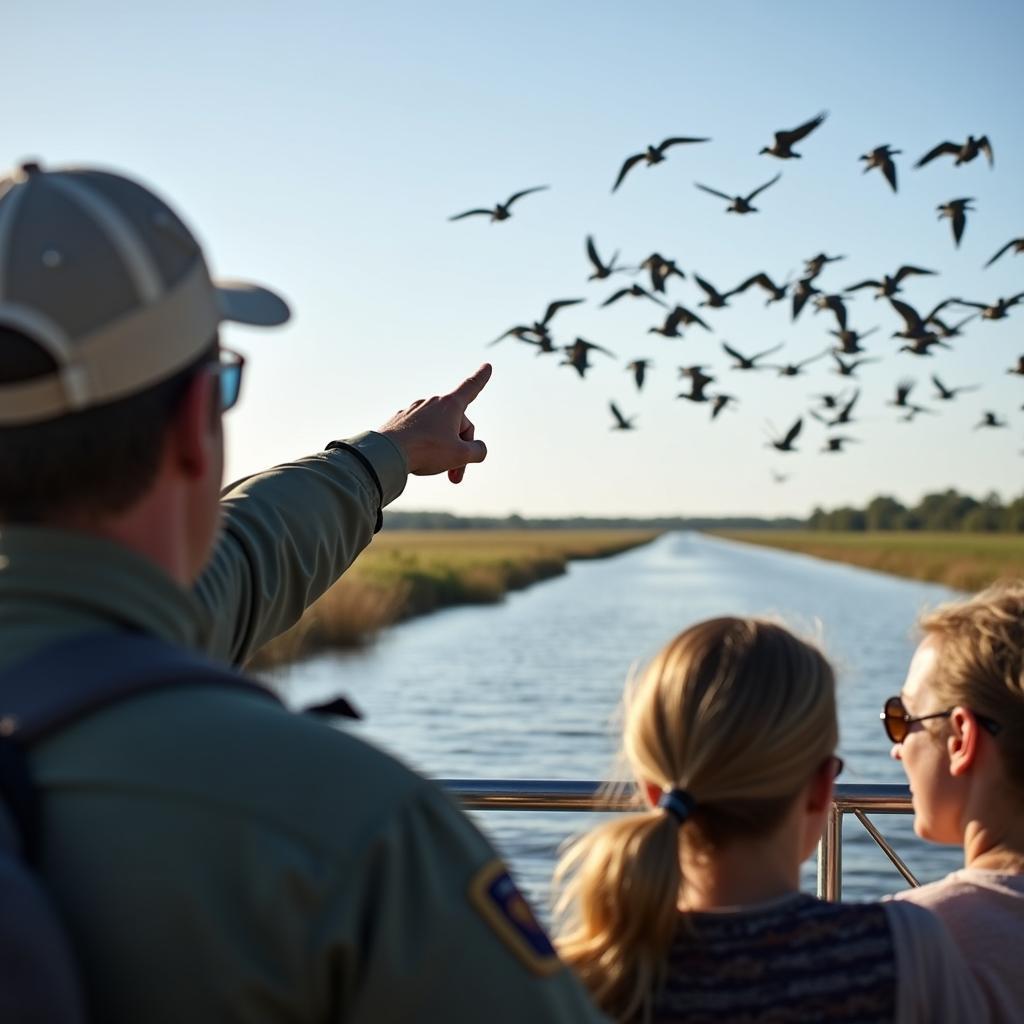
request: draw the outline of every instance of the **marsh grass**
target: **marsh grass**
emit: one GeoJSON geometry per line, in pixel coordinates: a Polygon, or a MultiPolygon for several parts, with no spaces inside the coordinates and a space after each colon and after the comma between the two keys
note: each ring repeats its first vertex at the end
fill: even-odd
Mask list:
{"type": "Polygon", "coordinates": [[[942,584],[966,591],[978,590],[1000,578],[1024,577],[1024,534],[947,533],[919,531],[840,532],[751,530],[747,531],[714,531],[718,536],[764,546],[774,547],[910,578],[942,584]]]}
{"type": "Polygon", "coordinates": [[[651,541],[657,531],[621,530],[554,530],[550,531],[438,530],[381,532],[334,586],[312,605],[296,625],[256,653],[250,663],[255,668],[299,660],[325,648],[354,648],[370,642],[380,630],[399,621],[449,606],[500,602],[506,593],[564,573],[570,560],[607,557],[651,541]]]}

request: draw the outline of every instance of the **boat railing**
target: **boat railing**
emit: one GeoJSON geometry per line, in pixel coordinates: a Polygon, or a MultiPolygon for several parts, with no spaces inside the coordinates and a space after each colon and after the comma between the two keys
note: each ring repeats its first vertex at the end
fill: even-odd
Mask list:
{"type": "MultiPolygon", "coordinates": [[[[626,785],[613,788],[606,783],[595,781],[441,779],[440,783],[452,793],[467,809],[493,811],[563,811],[606,812],[636,810],[638,805],[634,788],[626,785]]],[[[835,901],[841,899],[843,823],[845,815],[853,815],[910,886],[919,884],[914,875],[870,819],[867,814],[912,814],[910,791],[908,786],[839,784],[835,788],[832,803],[818,848],[817,863],[817,891],[820,898],[835,901]]]]}

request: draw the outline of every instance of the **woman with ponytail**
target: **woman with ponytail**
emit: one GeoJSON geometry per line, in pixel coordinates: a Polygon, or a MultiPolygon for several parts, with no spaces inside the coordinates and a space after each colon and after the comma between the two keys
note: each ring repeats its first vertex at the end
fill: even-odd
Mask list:
{"type": "Polygon", "coordinates": [[[986,1019],[975,985],[939,921],[910,904],[831,905],[799,892],[799,868],[817,844],[830,805],[833,781],[843,764],[834,754],[838,738],[833,670],[820,651],[776,624],[752,619],[718,618],[694,625],[675,638],[656,656],[628,695],[623,747],[645,809],[610,820],[578,841],[559,865],[560,954],[579,974],[600,1007],[619,1022],[730,1021],[973,1021],[986,1019]]]}

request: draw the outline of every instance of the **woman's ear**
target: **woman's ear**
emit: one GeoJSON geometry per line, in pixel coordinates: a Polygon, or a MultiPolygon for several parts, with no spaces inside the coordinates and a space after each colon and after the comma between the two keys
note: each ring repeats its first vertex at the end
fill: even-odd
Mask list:
{"type": "Polygon", "coordinates": [[[950,717],[950,734],[946,742],[950,765],[950,775],[959,776],[967,774],[973,766],[977,757],[980,738],[980,725],[975,714],[969,709],[957,705],[952,711],[950,717]]]}

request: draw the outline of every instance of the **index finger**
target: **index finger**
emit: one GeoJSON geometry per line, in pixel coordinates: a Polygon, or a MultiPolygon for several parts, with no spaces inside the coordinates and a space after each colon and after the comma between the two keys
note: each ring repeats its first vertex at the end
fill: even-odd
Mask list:
{"type": "Polygon", "coordinates": [[[464,407],[469,405],[480,393],[489,380],[492,374],[492,365],[484,362],[477,371],[463,381],[451,394],[460,400],[464,407]]]}

